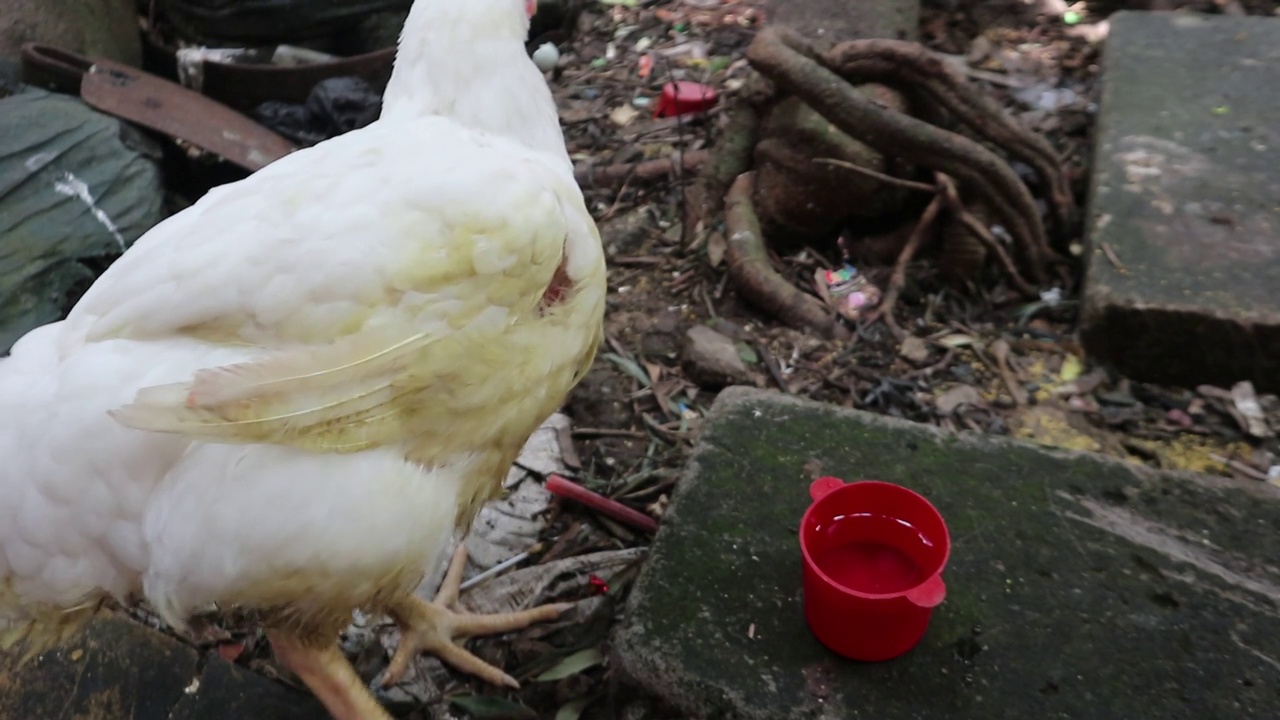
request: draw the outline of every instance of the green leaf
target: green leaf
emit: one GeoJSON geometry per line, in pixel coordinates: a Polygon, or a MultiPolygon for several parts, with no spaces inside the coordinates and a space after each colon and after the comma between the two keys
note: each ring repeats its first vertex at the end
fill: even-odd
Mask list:
{"type": "Polygon", "coordinates": [[[577,674],[602,663],[604,658],[600,651],[594,647],[570,655],[561,660],[558,664],[534,678],[534,682],[547,682],[559,680],[577,674]]]}
{"type": "Polygon", "coordinates": [[[538,715],[534,711],[525,706],[498,696],[488,696],[472,695],[454,697],[450,699],[451,703],[464,711],[475,720],[538,720],[538,715]]]}
{"type": "Polygon", "coordinates": [[[567,703],[558,709],[554,720],[578,720],[586,707],[594,698],[585,697],[576,699],[567,703]]]}
{"type": "Polygon", "coordinates": [[[750,345],[744,342],[739,342],[735,345],[740,358],[744,363],[751,364],[756,364],[760,362],[760,357],[754,348],[750,345]]]}
{"type": "Polygon", "coordinates": [[[628,374],[634,377],[646,388],[650,387],[651,382],[647,372],[637,363],[633,360],[624,357],[615,353],[602,353],[601,357],[612,363],[628,374]]]}
{"type": "Polygon", "coordinates": [[[1065,382],[1070,382],[1080,377],[1083,371],[1083,364],[1079,357],[1073,354],[1067,354],[1061,367],[1060,374],[1061,380],[1065,382]]]}

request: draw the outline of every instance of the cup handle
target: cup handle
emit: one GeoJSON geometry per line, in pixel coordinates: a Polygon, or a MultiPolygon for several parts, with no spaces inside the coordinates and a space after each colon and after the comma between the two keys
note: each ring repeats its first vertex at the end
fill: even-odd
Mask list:
{"type": "Polygon", "coordinates": [[[825,476],[817,479],[812,482],[809,488],[809,492],[811,499],[815,502],[835,490],[845,485],[844,481],[838,478],[829,476],[825,476]]]}
{"type": "Polygon", "coordinates": [[[945,598],[946,592],[945,584],[940,575],[934,575],[922,584],[906,592],[906,598],[914,604],[922,608],[933,608],[942,603],[945,598]]]}

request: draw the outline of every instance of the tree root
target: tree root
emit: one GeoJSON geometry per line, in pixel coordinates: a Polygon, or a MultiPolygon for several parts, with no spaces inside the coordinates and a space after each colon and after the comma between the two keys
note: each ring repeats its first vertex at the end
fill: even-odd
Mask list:
{"type": "Polygon", "coordinates": [[[892,154],[956,178],[979,194],[989,203],[997,220],[1006,227],[1017,245],[1023,266],[1037,283],[1045,282],[1047,262],[1053,257],[1033,197],[1001,157],[980,144],[961,135],[943,130],[916,118],[880,107],[858,93],[838,75],[823,65],[805,40],[794,33],[771,27],[761,30],[747,50],[747,58],[755,68],[773,80],[784,90],[800,98],[852,138],[874,138],[873,147],[887,155],[892,154]]]}
{"type": "Polygon", "coordinates": [[[728,191],[739,176],[751,170],[754,150],[758,137],[761,120],[759,112],[750,102],[740,102],[730,109],[725,126],[709,162],[704,165],[698,183],[702,198],[699,210],[700,219],[708,226],[723,213],[728,191]]]}
{"type": "Polygon", "coordinates": [[[1060,231],[1065,231],[1073,219],[1074,205],[1058,155],[1044,138],[1020,126],[987,96],[969,84],[961,74],[917,43],[883,39],[842,42],[817,60],[850,82],[859,83],[874,81],[893,86],[945,110],[979,137],[1032,167],[1043,182],[1055,224],[1060,231]]]}
{"type": "Polygon", "coordinates": [[[906,334],[898,324],[893,315],[893,310],[906,282],[906,269],[923,243],[924,239],[934,224],[939,213],[946,202],[945,193],[941,186],[945,178],[941,173],[937,173],[939,188],[937,193],[923,213],[895,262],[882,299],[879,305],[867,319],[868,324],[874,323],[876,319],[884,319],[886,325],[898,340],[902,340],[906,334]]]}
{"type": "Polygon", "coordinates": [[[996,258],[1010,283],[1018,292],[1029,298],[1034,298],[1038,296],[1037,290],[1025,280],[1004,248],[985,225],[966,209],[961,200],[954,183],[944,175],[939,174],[940,191],[949,209],[959,222],[963,224],[986,248],[996,258]]]}
{"type": "Polygon", "coordinates": [[[727,241],[726,259],[729,276],[743,299],[794,327],[808,328],[832,339],[847,339],[850,334],[834,312],[817,299],[802,292],[776,272],[769,261],[759,223],[751,198],[754,188],[754,172],[746,172],[738,176],[724,196],[725,218],[727,241]]]}

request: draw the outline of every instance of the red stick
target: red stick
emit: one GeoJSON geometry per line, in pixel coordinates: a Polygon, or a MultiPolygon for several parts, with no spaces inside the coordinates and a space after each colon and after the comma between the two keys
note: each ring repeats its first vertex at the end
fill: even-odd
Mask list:
{"type": "Polygon", "coordinates": [[[634,528],[653,533],[658,530],[658,522],[651,517],[609,498],[603,496],[556,474],[552,474],[547,477],[546,488],[555,495],[576,501],[596,511],[634,528]]]}

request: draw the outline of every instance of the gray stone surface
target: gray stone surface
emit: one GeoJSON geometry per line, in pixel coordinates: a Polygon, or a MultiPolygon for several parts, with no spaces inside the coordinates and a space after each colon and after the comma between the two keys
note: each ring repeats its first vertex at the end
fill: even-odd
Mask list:
{"type": "Polygon", "coordinates": [[[17,655],[0,653],[0,720],[328,720],[329,716],[310,693],[292,688],[240,666],[226,662],[212,652],[203,657],[197,649],[121,615],[107,614],[96,618],[61,647],[21,664],[17,655]]]}
{"type": "Polygon", "coordinates": [[[227,662],[215,654],[211,654],[200,676],[200,683],[175,705],[165,720],[330,720],[330,716],[315,697],[304,690],[291,688],[244,667],[227,662]]]}
{"type": "Polygon", "coordinates": [[[720,387],[733,384],[743,384],[752,382],[752,375],[733,340],[709,327],[702,325],[695,325],[686,332],[683,356],[685,369],[693,380],[703,386],[720,387]]]}
{"type": "Polygon", "coordinates": [[[1113,15],[1105,52],[1103,86],[1087,224],[1090,254],[1084,294],[1083,337],[1086,350],[1140,380],[1188,385],[1207,383],[1229,386],[1238,380],[1251,379],[1260,390],[1280,391],[1280,162],[1280,18],[1208,16],[1179,13],[1124,13],[1113,15]],[[1121,265],[1106,257],[1108,248],[1121,265]]]}
{"type": "Polygon", "coordinates": [[[75,718],[79,720],[164,720],[198,673],[198,651],[173,639],[121,616],[104,616],[96,619],[57,650],[39,656],[20,666],[16,655],[0,654],[0,720],[53,720],[57,718],[75,718]]]}
{"type": "Polygon", "coordinates": [[[689,716],[724,718],[1023,719],[1027,718],[1156,719],[1280,718],[1280,492],[1269,486],[1196,476],[1158,474],[1096,457],[1052,452],[997,438],[947,435],[932,428],[733,387],[722,393],[631,597],[625,625],[616,638],[614,659],[626,678],[673,702],[689,716]],[[922,643],[906,655],[885,663],[863,664],[842,660],[814,641],[803,620],[797,525],[808,503],[807,488],[815,461],[827,475],[895,481],[924,493],[946,517],[954,543],[946,572],[948,593],[922,643]]]}
{"type": "Polygon", "coordinates": [[[135,0],[3,0],[0,4],[0,57],[18,60],[22,44],[32,41],[46,43],[91,56],[104,57],[135,66],[141,63],[141,44],[135,0]]]}

